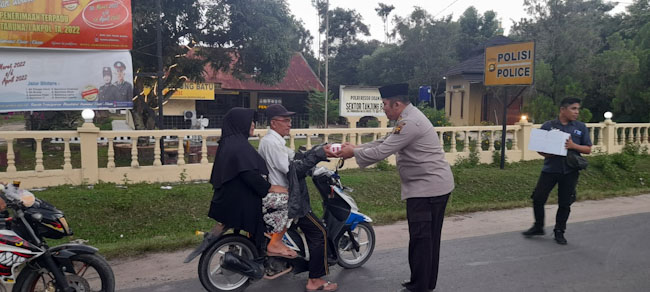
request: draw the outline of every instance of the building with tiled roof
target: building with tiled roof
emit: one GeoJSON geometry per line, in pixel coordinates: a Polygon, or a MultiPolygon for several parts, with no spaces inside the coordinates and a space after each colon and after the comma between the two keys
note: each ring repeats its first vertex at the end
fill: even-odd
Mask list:
{"type": "MultiPolygon", "coordinates": [[[[500,101],[506,93],[501,91],[497,97],[494,90],[489,90],[483,84],[484,79],[485,57],[484,48],[508,44],[515,42],[511,39],[504,36],[497,36],[487,41],[482,47],[476,49],[473,56],[449,69],[446,74],[445,111],[451,123],[456,126],[464,126],[479,125],[483,122],[495,124],[502,124],[503,106],[500,101]]],[[[521,109],[523,102],[521,98],[515,99],[516,92],[508,92],[509,98],[507,124],[513,124],[518,121],[521,114],[521,109]]]]}
{"type": "Polygon", "coordinates": [[[214,99],[198,99],[194,100],[182,99],[172,99],[164,107],[166,128],[190,128],[190,121],[184,117],[184,113],[189,111],[199,117],[210,119],[208,128],[220,128],[223,117],[228,110],[234,107],[242,107],[258,109],[258,120],[264,120],[264,109],[269,105],[278,103],[283,105],[290,111],[298,112],[294,119],[294,127],[308,127],[308,115],[306,111],[306,102],[311,91],[324,91],[324,87],[301,53],[295,53],[292,57],[285,76],[278,84],[268,85],[256,82],[251,76],[242,79],[238,79],[227,72],[213,69],[209,64],[205,66],[203,75],[205,84],[214,84],[214,99]]]}

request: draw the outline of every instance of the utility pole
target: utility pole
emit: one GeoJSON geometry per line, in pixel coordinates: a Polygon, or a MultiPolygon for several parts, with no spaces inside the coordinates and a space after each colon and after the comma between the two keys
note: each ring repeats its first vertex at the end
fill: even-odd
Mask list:
{"type": "MultiPolygon", "coordinates": [[[[158,126],[159,130],[164,130],[163,117],[163,69],[162,46],[162,15],[161,0],[157,0],[156,4],[158,16],[157,35],[157,57],[158,61],[157,84],[157,92],[156,92],[158,99],[158,126]]],[[[165,154],[164,149],[164,139],[165,138],[161,137],[160,145],[161,155],[161,161],[164,166],[164,158],[165,154]]],[[[179,139],[183,139],[180,136],[179,139]]]]}
{"type": "Polygon", "coordinates": [[[325,86],[324,109],[324,116],[325,128],[329,127],[328,126],[327,116],[328,110],[328,92],[329,94],[328,85],[328,72],[329,42],[328,38],[329,28],[329,0],[327,0],[326,5],[326,15],[325,24],[326,28],[325,37],[325,86]]]}

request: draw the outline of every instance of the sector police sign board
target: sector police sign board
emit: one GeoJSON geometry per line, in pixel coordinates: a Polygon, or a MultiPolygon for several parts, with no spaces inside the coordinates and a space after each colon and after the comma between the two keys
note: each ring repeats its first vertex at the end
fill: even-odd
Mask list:
{"type": "Polygon", "coordinates": [[[485,59],[484,86],[507,85],[529,85],[533,83],[534,63],[534,42],[526,42],[485,48],[485,59]]]}
{"type": "Polygon", "coordinates": [[[339,115],[345,117],[358,117],[369,116],[380,117],[385,116],[383,109],[383,103],[379,92],[378,87],[345,85],[340,85],[340,91],[339,98],[340,104],[339,111],[339,115]]]}

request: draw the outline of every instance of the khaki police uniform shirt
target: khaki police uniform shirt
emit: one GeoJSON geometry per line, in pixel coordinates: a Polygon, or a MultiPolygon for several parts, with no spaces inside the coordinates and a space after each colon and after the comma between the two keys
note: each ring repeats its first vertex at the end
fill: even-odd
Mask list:
{"type": "Polygon", "coordinates": [[[426,116],[417,108],[410,104],[402,112],[392,133],[381,139],[361,145],[353,150],[357,164],[363,168],[380,161],[395,153],[397,160],[397,166],[401,180],[401,195],[402,201],[409,198],[443,196],[451,192],[454,188],[454,180],[449,164],[446,160],[443,149],[438,136],[433,126],[426,116]]]}

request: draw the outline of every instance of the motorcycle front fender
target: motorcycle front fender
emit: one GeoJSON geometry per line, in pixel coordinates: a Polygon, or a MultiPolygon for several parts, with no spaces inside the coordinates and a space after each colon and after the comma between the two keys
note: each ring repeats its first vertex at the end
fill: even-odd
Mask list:
{"type": "Polygon", "coordinates": [[[98,252],[97,248],[91,246],[78,244],[62,244],[64,245],[55,246],[49,250],[53,257],[55,261],[69,272],[74,272],[74,267],[70,258],[77,255],[82,254],[94,254],[98,252]]]}

